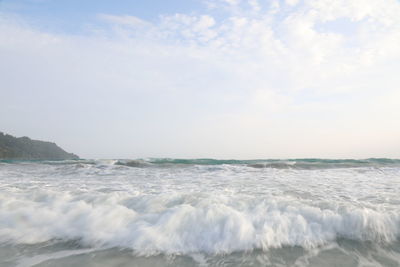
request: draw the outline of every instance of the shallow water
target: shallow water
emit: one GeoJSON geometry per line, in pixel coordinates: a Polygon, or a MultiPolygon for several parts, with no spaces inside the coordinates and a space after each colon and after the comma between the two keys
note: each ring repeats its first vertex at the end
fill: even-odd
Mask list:
{"type": "Polygon", "coordinates": [[[205,160],[189,161],[163,160],[118,161],[114,160],[89,160],[50,162],[0,162],[0,266],[400,266],[400,163],[395,160],[335,161],[312,160],[266,161],[221,161],[205,160]]]}

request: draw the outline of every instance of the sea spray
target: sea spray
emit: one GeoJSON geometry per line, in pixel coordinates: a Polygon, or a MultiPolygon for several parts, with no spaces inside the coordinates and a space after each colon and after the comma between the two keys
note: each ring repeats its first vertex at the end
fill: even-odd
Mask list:
{"type": "MultiPolygon", "coordinates": [[[[322,256],[318,253],[311,257],[309,253],[329,248],[330,253],[335,253],[337,247],[346,254],[356,253],[357,261],[366,260],[372,261],[377,250],[383,251],[389,261],[397,258],[400,229],[400,169],[397,162],[371,163],[360,162],[357,166],[346,167],[290,168],[272,167],[254,168],[247,162],[221,162],[217,164],[170,162],[156,162],[149,160],[137,160],[144,165],[132,166],[121,164],[122,160],[80,160],[61,162],[0,162],[0,243],[4,248],[27,246],[33,247],[33,255],[40,255],[40,247],[48,244],[55,254],[61,244],[75,244],[80,248],[99,252],[114,249],[130,250],[137,257],[156,257],[160,255],[203,255],[208,262],[224,255],[234,256],[240,253],[275,255],[273,251],[278,250],[280,255],[284,250],[300,248],[299,260],[307,255],[314,259],[322,256]],[[371,246],[367,256],[342,246],[350,242],[361,246],[371,246]]],[[[69,250],[79,254],[75,246],[65,251],[67,256],[69,250]]]]}

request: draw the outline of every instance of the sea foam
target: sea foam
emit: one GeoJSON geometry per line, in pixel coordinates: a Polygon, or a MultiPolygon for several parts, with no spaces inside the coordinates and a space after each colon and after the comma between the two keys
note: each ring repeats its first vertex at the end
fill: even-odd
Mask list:
{"type": "Polygon", "coordinates": [[[307,170],[257,169],[241,166],[222,166],[215,168],[204,166],[195,166],[187,168],[133,168],[104,163],[98,164],[85,164],[79,167],[68,164],[64,166],[40,164],[11,164],[2,166],[2,185],[0,189],[0,242],[11,244],[35,244],[54,240],[78,242],[82,246],[101,248],[113,247],[128,248],[141,255],[202,253],[215,254],[268,249],[289,246],[298,246],[309,249],[333,242],[341,238],[358,241],[368,241],[385,244],[395,242],[400,236],[400,212],[396,203],[399,181],[397,169],[378,170],[372,169],[307,170]]]}

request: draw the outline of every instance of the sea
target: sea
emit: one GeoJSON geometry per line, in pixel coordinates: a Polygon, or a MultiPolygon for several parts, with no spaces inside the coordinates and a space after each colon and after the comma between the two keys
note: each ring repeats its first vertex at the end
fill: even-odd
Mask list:
{"type": "Polygon", "coordinates": [[[336,160],[316,159],[262,160],[168,159],[108,160],[28,161],[0,161],[0,267],[16,266],[20,267],[41,266],[63,267],[76,266],[117,267],[134,266],[146,267],[161,266],[364,266],[400,266],[400,160],[392,159],[336,160]]]}

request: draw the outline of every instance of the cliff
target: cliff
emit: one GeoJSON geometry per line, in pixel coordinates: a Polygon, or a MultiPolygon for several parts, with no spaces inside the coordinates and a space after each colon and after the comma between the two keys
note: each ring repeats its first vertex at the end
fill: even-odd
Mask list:
{"type": "Polygon", "coordinates": [[[23,160],[53,160],[76,159],[80,158],[76,155],[65,151],[54,143],[48,142],[43,141],[33,140],[27,137],[23,137],[17,138],[7,134],[0,132],[0,159],[23,160]]]}

